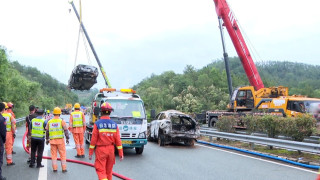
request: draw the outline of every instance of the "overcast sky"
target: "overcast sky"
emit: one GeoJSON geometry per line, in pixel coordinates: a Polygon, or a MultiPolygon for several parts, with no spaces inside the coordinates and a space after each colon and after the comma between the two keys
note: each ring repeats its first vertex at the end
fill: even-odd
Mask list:
{"type": "MultiPolygon", "coordinates": [[[[222,57],[222,48],[217,17],[213,0],[82,0],[82,15],[84,24],[113,88],[126,88],[136,84],[153,73],[160,74],[165,71],[172,70],[180,74],[187,65],[192,65],[198,69],[222,57]]],[[[0,44],[8,49],[11,60],[16,60],[22,64],[37,67],[40,71],[48,73],[63,83],[67,84],[71,72],[74,67],[79,25],[76,16],[67,0],[0,0],[0,44]]],[[[276,60],[298,62],[320,65],[319,57],[320,27],[320,0],[315,0],[227,0],[236,16],[250,47],[256,49],[254,62],[276,60]]],[[[78,54],[76,64],[89,64],[98,66],[90,50],[88,60],[83,40],[80,39],[78,54]]],[[[225,32],[229,56],[236,56],[234,48],[226,31],[225,32]]],[[[100,72],[98,79],[99,83],[95,87],[102,88],[104,83],[100,72]]],[[[79,1],[75,0],[74,2],[79,12],[79,1]]]]}

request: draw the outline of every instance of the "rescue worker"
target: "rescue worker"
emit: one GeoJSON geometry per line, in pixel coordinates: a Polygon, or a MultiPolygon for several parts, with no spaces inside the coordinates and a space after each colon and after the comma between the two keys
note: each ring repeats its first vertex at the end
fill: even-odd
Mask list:
{"type": "Polygon", "coordinates": [[[84,142],[84,133],[86,129],[85,122],[85,115],[80,110],[80,104],[78,103],[77,102],[74,106],[74,112],[71,113],[69,123],[71,133],[72,132],[76,147],[77,155],[74,157],[79,158],[83,158],[85,157],[84,142]]]}
{"type": "Polygon", "coordinates": [[[51,117],[50,110],[47,110],[46,113],[46,118],[44,119],[49,120],[51,117]]]}
{"type": "MultiPolygon", "coordinates": [[[[13,110],[14,106],[13,103],[9,102],[7,104],[9,108],[8,109],[8,113],[10,113],[14,119],[16,118],[14,113],[13,110]]],[[[16,125],[16,121],[14,121],[14,126],[15,132],[17,130],[16,125]]],[[[12,144],[14,144],[15,137],[12,137],[12,144]]],[[[16,154],[16,152],[12,150],[12,154],[16,154]]]]}
{"type": "Polygon", "coordinates": [[[2,176],[2,168],[3,160],[4,148],[4,144],[6,141],[6,119],[2,116],[2,112],[3,114],[5,109],[5,104],[1,102],[0,103],[0,137],[1,135],[0,140],[0,180],[6,180],[6,178],[2,176]]]}
{"type": "Polygon", "coordinates": [[[44,114],[44,110],[40,109],[38,109],[37,113],[36,111],[37,117],[32,119],[30,125],[30,127],[31,131],[28,131],[28,136],[31,136],[31,161],[29,167],[32,168],[35,166],[35,155],[37,151],[37,166],[35,167],[39,168],[44,167],[42,164],[41,165],[44,147],[45,138],[44,140],[45,134],[45,129],[46,125],[45,120],[43,116],[44,114]]]}
{"type": "Polygon", "coordinates": [[[10,102],[8,102],[8,108],[9,106],[8,111],[8,112],[12,114],[11,115],[15,118],[16,118],[14,112],[13,113],[14,104],[10,102]]]}
{"type": "MultiPolygon", "coordinates": [[[[27,132],[31,132],[31,129],[28,129],[31,127],[29,126],[31,123],[31,121],[34,117],[35,119],[37,115],[35,113],[36,110],[34,105],[30,105],[29,108],[29,114],[26,118],[26,130],[27,132]]],[[[30,153],[31,142],[31,140],[29,136],[28,136],[27,140],[27,144],[26,147],[28,150],[30,153]]],[[[30,163],[31,161],[31,152],[30,155],[30,156],[27,162],[30,163]]]]}
{"type": "Polygon", "coordinates": [[[91,160],[95,148],[95,156],[96,154],[95,163],[95,167],[99,180],[112,180],[112,168],[115,163],[115,159],[114,146],[116,146],[118,150],[120,161],[122,161],[124,157],[123,154],[123,150],[121,142],[120,137],[119,129],[116,123],[110,119],[109,115],[113,110],[110,104],[106,102],[102,104],[100,111],[101,111],[101,118],[95,122],[93,130],[92,135],[91,143],[89,149],[89,160],[91,160]]]}
{"type": "Polygon", "coordinates": [[[5,109],[2,115],[6,120],[6,141],[5,145],[6,153],[7,166],[11,166],[16,164],[12,161],[12,151],[13,145],[12,140],[14,136],[14,139],[16,135],[15,134],[14,123],[15,119],[12,117],[10,113],[8,113],[8,107],[7,103],[4,102],[5,106],[5,109]]]}
{"type": "Polygon", "coordinates": [[[67,126],[65,121],[61,119],[60,120],[61,110],[59,107],[55,107],[53,111],[53,113],[54,117],[48,121],[45,130],[46,128],[46,143],[48,146],[49,142],[49,138],[50,140],[50,146],[51,152],[52,164],[53,172],[57,172],[57,151],[59,151],[60,156],[61,160],[62,172],[67,172],[66,159],[66,151],[64,139],[64,134],[66,138],[66,143],[69,144],[69,136],[67,126]]]}

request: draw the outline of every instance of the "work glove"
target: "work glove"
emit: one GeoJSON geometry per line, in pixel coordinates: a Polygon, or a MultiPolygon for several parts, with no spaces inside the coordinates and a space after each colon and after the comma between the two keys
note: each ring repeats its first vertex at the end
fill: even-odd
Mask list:
{"type": "Polygon", "coordinates": [[[13,138],[16,138],[16,134],[13,134],[13,138]]]}
{"type": "Polygon", "coordinates": [[[89,160],[92,160],[92,155],[89,155],[89,160]]]}
{"type": "Polygon", "coordinates": [[[69,144],[69,139],[66,139],[66,143],[69,144]]]}

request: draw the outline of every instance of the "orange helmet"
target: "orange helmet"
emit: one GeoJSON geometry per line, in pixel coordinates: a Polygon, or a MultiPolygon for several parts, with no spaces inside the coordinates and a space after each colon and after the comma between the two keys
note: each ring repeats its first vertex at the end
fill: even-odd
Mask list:
{"type": "Polygon", "coordinates": [[[101,111],[102,112],[109,111],[109,112],[113,111],[113,109],[111,105],[109,104],[111,103],[104,102],[101,106],[100,112],[101,111]]]}

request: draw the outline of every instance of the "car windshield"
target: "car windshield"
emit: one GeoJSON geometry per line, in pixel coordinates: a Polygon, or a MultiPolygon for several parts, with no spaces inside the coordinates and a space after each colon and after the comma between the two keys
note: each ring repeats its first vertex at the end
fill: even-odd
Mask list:
{"type": "Polygon", "coordinates": [[[115,110],[111,113],[110,117],[127,118],[140,118],[145,119],[145,111],[143,106],[143,102],[139,100],[118,99],[117,99],[108,99],[107,102],[109,102],[113,108],[115,110]]]}

